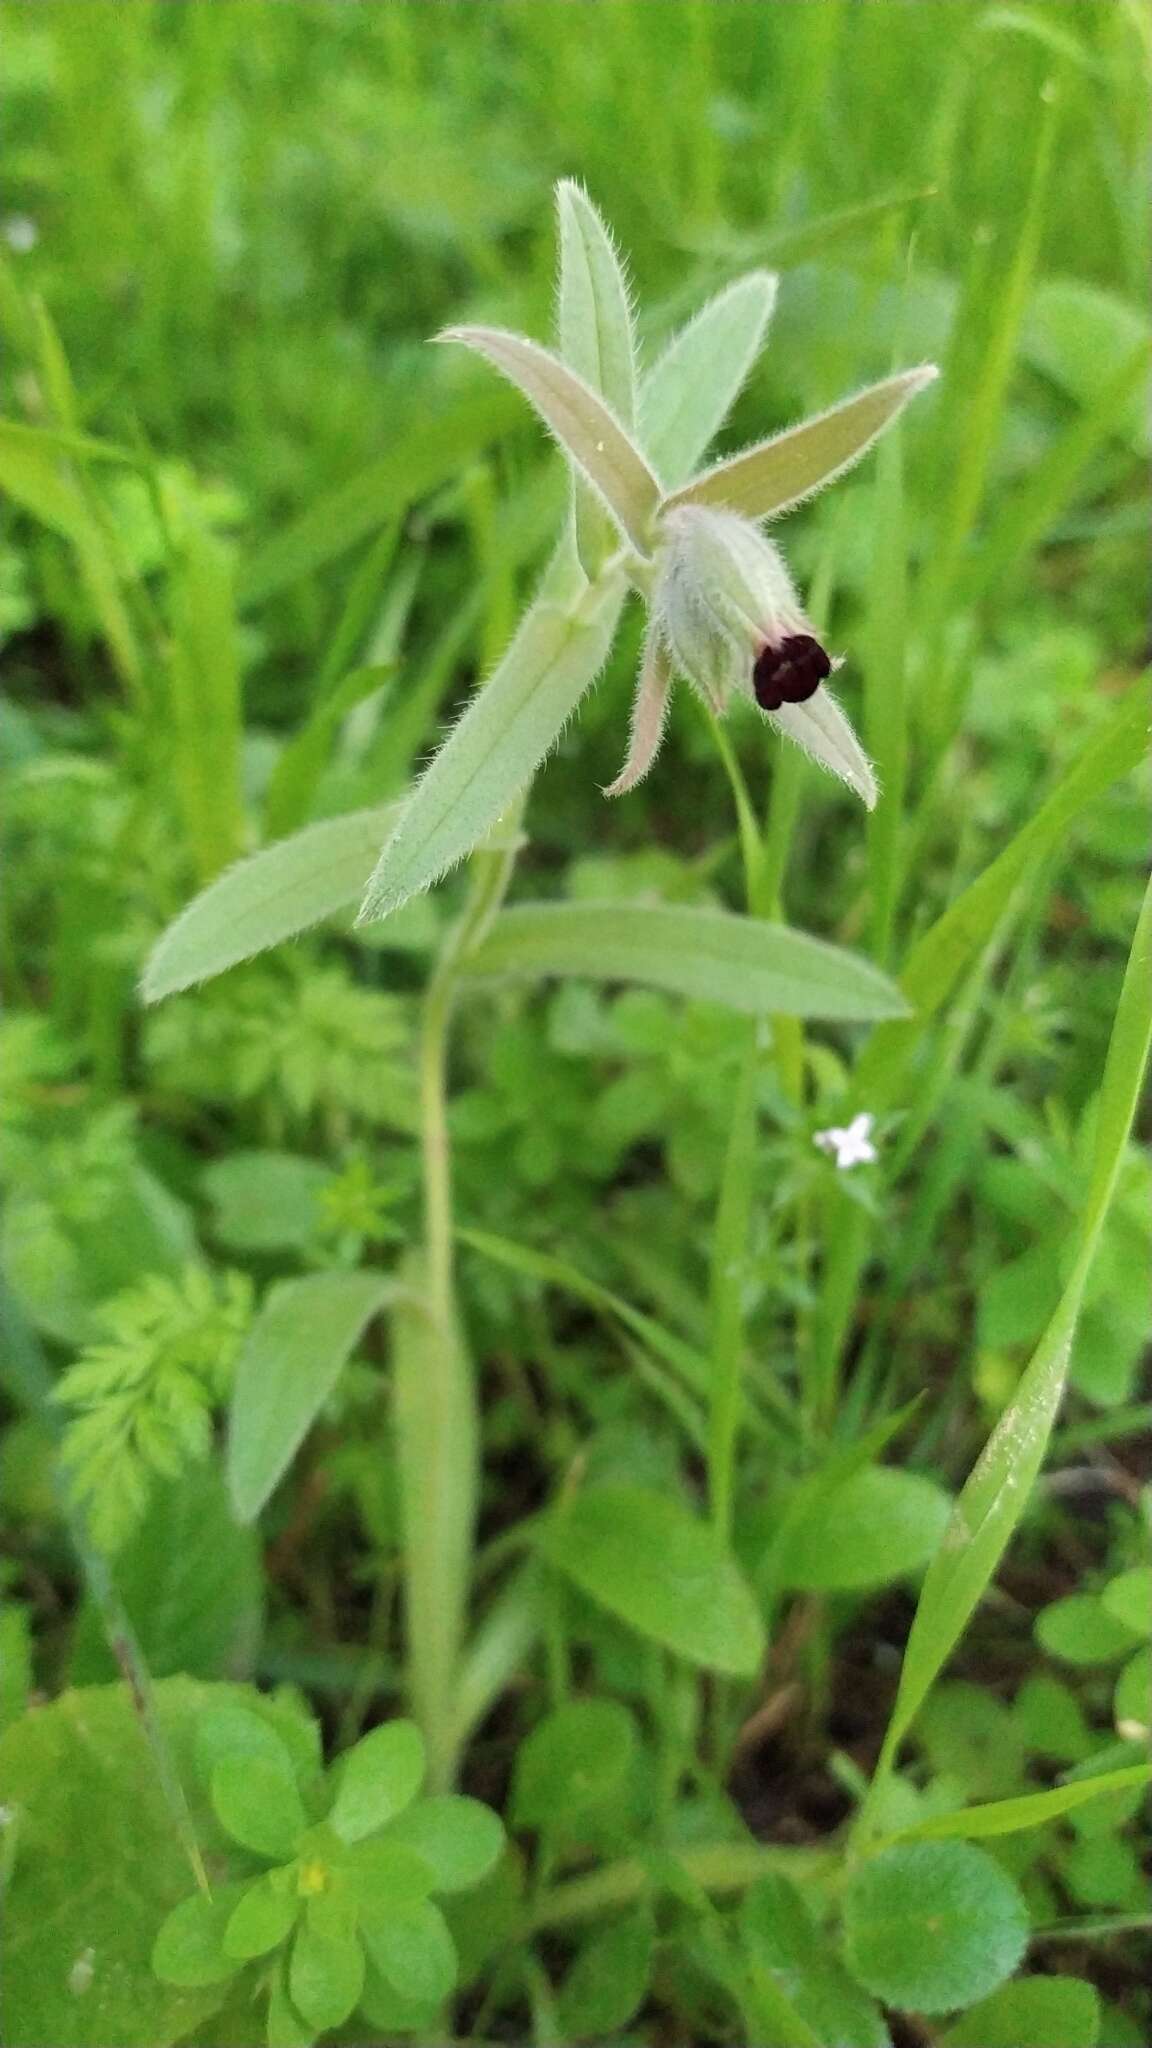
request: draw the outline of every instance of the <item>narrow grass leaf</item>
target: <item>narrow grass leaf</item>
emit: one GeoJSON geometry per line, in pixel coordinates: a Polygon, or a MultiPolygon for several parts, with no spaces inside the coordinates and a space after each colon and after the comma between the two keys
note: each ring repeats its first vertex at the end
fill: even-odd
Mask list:
{"type": "Polygon", "coordinates": [[[1063,1391],[1085,1285],[1128,1140],[1152,1036],[1152,888],[1150,884],[1135,935],[1116,1014],[1096,1114],[1095,1147],[1090,1185],[1077,1232],[1075,1263],[1065,1291],[1017,1389],[959,1497],[941,1547],[928,1572],[911,1632],[896,1702],[875,1784],[883,1782],[897,1749],[992,1578],[1024,1510],[1041,1464],[1063,1391]]]}
{"type": "Polygon", "coordinates": [[[923,365],[873,385],[852,398],[721,463],[695,477],[664,500],[667,507],[685,504],[718,505],[758,520],[784,511],[829,483],[862,457],[913,396],[935,380],[937,372],[933,365],[923,365]]]}
{"type": "Polygon", "coordinates": [[[379,919],[428,886],[471,851],[530,782],[607,657],[623,600],[622,584],[612,579],[588,592],[584,609],[567,609],[540,597],[528,612],[503,660],[475,697],[415,787],[372,873],[358,919],[361,924],[379,919]]]}
{"type": "Polygon", "coordinates": [[[898,1016],[905,1006],[897,988],[870,963],[799,932],[727,911],[684,906],[584,902],[567,904],[523,904],[504,912],[464,966],[467,979],[569,975],[597,980],[638,982],[749,1014],[779,1014],[864,1021],[898,1016]]]}
{"type": "Polygon", "coordinates": [[[771,271],[750,272],[709,301],[691,321],[674,336],[641,385],[639,410],[640,437],[644,452],[666,488],[675,488],[688,478],[718,432],[761,349],[775,303],[778,279],[771,271]]]}
{"type": "Polygon", "coordinates": [[[895,1839],[904,1840],[956,1837],[975,1839],[1012,1834],[1046,1824],[1103,1794],[1137,1789],[1152,1780],[1152,1765],[1143,1764],[1064,1784],[1042,1792],[992,1802],[937,1815],[900,1830],[895,1839]]]}
{"type": "Polygon", "coordinates": [[[141,982],[142,1000],[149,1004],[199,983],[300,933],[359,898],[380,844],[381,833],[398,817],[398,806],[354,812],[312,825],[234,865],[194,899],[158,940],[146,963],[141,982]]]}
{"type": "Polygon", "coordinates": [[[652,519],[660,499],[660,485],[627,431],[602,398],[560,359],[537,344],[503,330],[476,326],[446,328],[439,339],[461,342],[489,360],[522,391],[609,512],[627,542],[644,554],[650,548],[652,519]]]}
{"type": "Polygon", "coordinates": [[[285,1282],[273,1288],[244,1345],[238,1361],[229,1422],[228,1477],[235,1511],[242,1521],[253,1521],[277,1484],[330,1393],[361,1333],[389,1296],[392,1283],[377,1273],[332,1271],[285,1282]]]}
{"type": "Polygon", "coordinates": [[[517,408],[501,391],[454,398],[438,394],[434,408],[424,406],[412,424],[398,435],[390,450],[317,500],[294,521],[256,550],[237,585],[240,608],[262,604],[336,560],[365,538],[401,516],[409,506],[458,475],[471,457],[516,424],[517,408]]]}
{"type": "Polygon", "coordinates": [[[1014,888],[1033,865],[1065,840],[1072,824],[1086,808],[1142,759],[1146,747],[1150,713],[1143,691],[1133,690],[1123,701],[1106,728],[1074,764],[1025,826],[914,945],[900,974],[900,985],[917,1015],[912,1021],[883,1027],[866,1047],[857,1074],[858,1098],[873,1108],[896,1088],[905,1057],[929,1021],[943,1005],[963,973],[993,933],[1014,888]]]}

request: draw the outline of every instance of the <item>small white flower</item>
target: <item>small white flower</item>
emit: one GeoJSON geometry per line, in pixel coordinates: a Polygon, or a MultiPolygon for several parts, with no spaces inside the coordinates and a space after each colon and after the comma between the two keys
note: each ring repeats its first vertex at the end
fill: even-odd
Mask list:
{"type": "Polygon", "coordinates": [[[833,1127],[815,1134],[813,1142],[822,1150],[834,1157],[837,1169],[841,1171],[850,1170],[854,1165],[876,1163],[878,1156],[876,1148],[870,1139],[875,1117],[865,1111],[857,1115],[846,1128],[833,1127]]]}
{"type": "Polygon", "coordinates": [[[3,225],[3,236],[9,247],[17,254],[29,253],[38,243],[39,235],[36,223],[26,215],[15,214],[5,218],[3,225]]]}

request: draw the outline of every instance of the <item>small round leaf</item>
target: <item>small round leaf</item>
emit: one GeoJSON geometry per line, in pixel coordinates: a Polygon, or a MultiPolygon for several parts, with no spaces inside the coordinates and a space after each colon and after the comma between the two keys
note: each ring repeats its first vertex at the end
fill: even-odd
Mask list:
{"type": "Polygon", "coordinates": [[[167,1916],[157,1934],[152,1953],[152,1969],[162,1982],[186,1988],[199,1988],[223,1982],[235,1974],[240,1965],[224,1948],[224,1934],[242,1894],[242,1887],[233,1885],[219,1889],[210,1897],[198,1892],[180,1902],[167,1916]]]}
{"type": "Polygon", "coordinates": [[[259,1854],[282,1862],[290,1858],[298,1837],[308,1822],[292,1770],[266,1756],[226,1756],[214,1769],[211,1782],[212,1804],[222,1825],[235,1841],[259,1854]]]}
{"type": "Polygon", "coordinates": [[[627,1776],[636,1746],[636,1724],[629,1710],[615,1701],[590,1699],[567,1702],[545,1717],[523,1742],[516,1760],[512,1811],[519,1826],[546,1828],[560,1826],[616,1797],[627,1776]]]}
{"type": "Polygon", "coordinates": [[[1088,1594],[1074,1594],[1047,1605],[1036,1618],[1035,1634],[1042,1647],[1051,1655],[1069,1663],[1086,1666],[1111,1662],[1130,1652],[1133,1642],[1132,1631],[1110,1611],[1098,1597],[1088,1594]]]}
{"type": "Polygon", "coordinates": [[[355,2009],[363,1989],[364,1955],[359,1941],[353,1933],[342,1935],[318,1929],[309,1918],[297,1930],[291,1953],[288,1983],[292,2004],[311,2025],[322,2031],[342,2025],[355,2009]]]}
{"type": "Polygon", "coordinates": [[[464,1890],[479,1882],[496,1863],[504,1847],[504,1831],[498,1816],[478,1800],[462,1796],[451,1795],[419,1800],[398,1817],[385,1840],[413,1851],[428,1867],[432,1880],[429,1888],[449,1893],[464,1890]]]}
{"type": "Polygon", "coordinates": [[[1139,1730],[1142,1739],[1152,1725],[1152,1647],[1137,1650],[1124,1666],[1116,1685],[1113,1704],[1114,1719],[1118,1729],[1126,1734],[1129,1728],[1139,1730]]]}
{"type": "Polygon", "coordinates": [[[290,1931],[298,1914],[299,1902],[290,1890],[275,1890],[262,1878],[250,1885],[239,1900],[225,1930],[223,1945],[227,1954],[241,1961],[268,1954],[282,1942],[290,1931]]]}
{"type": "Polygon", "coordinates": [[[1082,1980],[1065,1977],[1026,1977],[1007,1984],[969,2011],[943,2035],[939,2048],[1019,2048],[1022,2042],[1030,2048],[1095,2048],[1100,2024],[1099,1998],[1093,1986],[1082,1980]]]}
{"type": "Polygon", "coordinates": [[[362,1932],[370,1957],[384,1978],[401,1996],[416,2005],[437,2005],[451,1993],[457,1978],[457,1954],[443,1914],[429,1900],[392,1911],[386,1909],[363,1917],[362,1932]]]}
{"type": "Polygon", "coordinates": [[[892,2006],[932,2013],[946,2012],[991,1994],[1014,1970],[1023,1955],[1028,1933],[1027,1909],[1016,1886],[992,1856],[963,1842],[946,1841],[893,1845],[856,1869],[844,1899],[847,1960],[856,1977],[876,1996],[892,2006]]]}
{"type": "Polygon", "coordinates": [[[331,1825],[344,1841],[354,1842],[375,1831],[408,1807],[419,1790],[425,1771],[424,1740],[413,1721],[399,1720],[377,1727],[343,1757],[336,1774],[336,1793],[330,1816],[331,1825]]]}

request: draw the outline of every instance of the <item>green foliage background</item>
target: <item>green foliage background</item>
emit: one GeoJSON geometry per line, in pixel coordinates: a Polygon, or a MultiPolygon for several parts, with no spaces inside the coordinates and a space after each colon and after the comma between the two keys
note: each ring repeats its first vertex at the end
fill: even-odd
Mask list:
{"type": "MultiPolygon", "coordinates": [[[[798,2043],[876,2027],[889,1983],[849,1913],[848,1978],[746,1850],[816,1859],[861,1797],[884,1733],[920,1577],[954,1496],[1051,1319],[1089,1193],[1099,1084],[1137,908],[1148,813],[1129,694],[1147,658],[1147,211],[1140,181],[1152,32],[1138,1],[506,0],[349,5],[5,0],[0,229],[0,771],[4,777],[0,1157],[5,1323],[0,1523],[0,1800],[35,1801],[71,1747],[86,1774],[43,1809],[49,1834],[77,1833],[76,1893],[122,1857],[132,1973],[188,1874],[106,1640],[122,1601],[161,1695],[179,1775],[199,1684],[252,1680],[319,1715],[332,1754],[404,1702],[399,1471],[386,1398],[393,1339],[368,1323],[419,1236],[419,992],[463,895],[459,878],[359,932],[348,916],[147,1013],[136,984],[160,929],[233,859],[305,825],[392,802],[505,646],[567,502],[561,465],[515,398],[461,354],[424,345],[450,319],[551,334],[556,177],[581,178],[628,254],[647,357],[713,290],[760,265],[781,273],[774,326],[725,437],[735,449],[901,364],[935,358],[945,373],[882,455],[790,520],[782,536],[887,792],[872,820],[743,717],[729,735],[764,834],[776,914],[899,975],[914,945],[1005,848],[1020,850],[980,942],[928,1027],[905,1043],[836,1024],[781,1030],[758,1081],[734,1299],[751,1394],[730,1561],[698,1562],[700,1607],[654,1617],[621,1558],[608,1601],[587,1560],[621,1526],[657,1559],[679,1539],[587,1508],[641,1489],[695,1507],[726,1156],[748,1034],[738,1013],[653,989],[568,980],[505,987],[460,1006],[450,1068],[461,1304],[484,1398],[478,1641],[466,1785],[502,1811],[529,1865],[526,1904],[493,1898],[453,1930],[472,1985],[458,2023],[502,2038],[726,2041],[790,2024],[798,2043]],[[241,1364],[248,1465],[221,1427],[252,1320],[279,1285],[284,1403],[241,1364]],[[621,1933],[562,1889],[674,1851],[692,1876],[622,1893],[621,1933]],[[811,1140],[861,1107],[877,1114],[878,1166],[840,1175],[811,1140]],[[567,1756],[603,1772],[607,1803],[563,1797],[567,1756]],[[534,1519],[587,1481],[574,1521],[534,1519]],[[767,1681],[742,1690],[767,1622],[767,1681]],[[616,1724],[555,1729],[577,1707],[616,1724]]],[[[1071,1360],[1071,1395],[1014,1552],[885,1792],[885,1832],[1129,1762],[1147,1717],[1147,1340],[1148,1164],[1126,1149],[1071,1360]]],[[[683,691],[652,778],[613,806],[599,795],[622,759],[639,624],[630,612],[613,660],[534,788],[513,898],[743,907],[732,793],[707,722],[683,691]]],[[[1041,1931],[1021,1978],[927,2040],[1129,2047],[1148,2023],[1137,1797],[1121,1789],[991,1846],[1041,1931]]],[[[16,2011],[13,2044],[70,2039],[197,2040],[214,2007],[145,1977],[149,2000],[16,2011]]],[[[40,1977],[40,1879],[20,1900],[20,1843],[1,1864],[26,1981],[40,1977]]],[[[78,1916],[43,1969],[64,1979],[95,1943],[78,1916]]],[[[264,2037],[241,2002],[224,2009],[236,2043],[264,2037]]]]}

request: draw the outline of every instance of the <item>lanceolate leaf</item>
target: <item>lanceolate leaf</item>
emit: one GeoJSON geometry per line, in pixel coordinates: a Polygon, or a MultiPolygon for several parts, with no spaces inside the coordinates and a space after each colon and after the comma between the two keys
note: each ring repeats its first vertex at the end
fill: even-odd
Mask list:
{"type": "Polygon", "coordinates": [[[660,485],[627,432],[597,393],[558,358],[535,343],[502,330],[476,326],[446,328],[440,339],[459,341],[484,356],[523,392],[610,512],[625,539],[642,552],[649,550],[651,522],[660,498],[660,485]]]}
{"type": "Polygon", "coordinates": [[[915,394],[937,378],[935,366],[925,365],[876,384],[839,405],[737,455],[695,477],[665,501],[668,506],[688,503],[721,506],[756,519],[784,511],[837,477],[860,458],[915,394]]]}
{"type": "Polygon", "coordinates": [[[228,1456],[229,1481],[235,1510],[242,1522],[254,1519],[282,1475],[329,1394],[361,1332],[387,1299],[392,1284],[378,1273],[332,1271],[282,1283],[274,1288],[246,1341],[238,1362],[230,1422],[228,1456]]]}
{"type": "MultiPolygon", "coordinates": [[[[632,429],[636,398],[636,357],[627,283],[608,229],[585,193],[573,182],[565,179],[557,188],[560,270],[557,313],[560,353],[566,365],[606,402],[626,428],[632,429]]],[[[616,529],[590,485],[574,478],[574,512],[577,552],[590,577],[616,548],[616,529]]]]}
{"type": "Polygon", "coordinates": [[[464,967],[469,978],[564,974],[600,980],[636,981],[751,1014],[773,1013],[867,1021],[902,1014],[903,1000],[892,982],[870,963],[798,932],[722,910],[690,907],[583,903],[521,905],[503,913],[464,967]]]}
{"type": "Polygon", "coordinates": [[[505,656],[487,683],[481,688],[415,788],[371,876],[358,919],[362,924],[385,916],[457,863],[479,842],[531,780],[607,657],[623,600],[623,584],[613,578],[587,592],[582,609],[562,607],[541,595],[527,614],[505,656]]]}
{"type": "Polygon", "coordinates": [[[607,402],[623,425],[631,426],[635,413],[635,349],[627,284],[619,258],[603,219],[578,184],[563,179],[557,189],[560,250],[559,336],[564,362],[607,402]]]}
{"type": "Polygon", "coordinates": [[[681,485],[704,454],[724,420],[762,346],[776,298],[777,277],[769,271],[755,271],[743,277],[712,299],[671,341],[641,386],[639,413],[640,436],[644,452],[667,489],[681,485]]]}
{"type": "Polygon", "coordinates": [[[381,835],[399,815],[399,805],[354,812],[312,825],[236,864],[194,899],[155,944],[144,970],[140,991],[149,1004],[210,978],[304,930],[359,898],[379,848],[381,835]]]}

